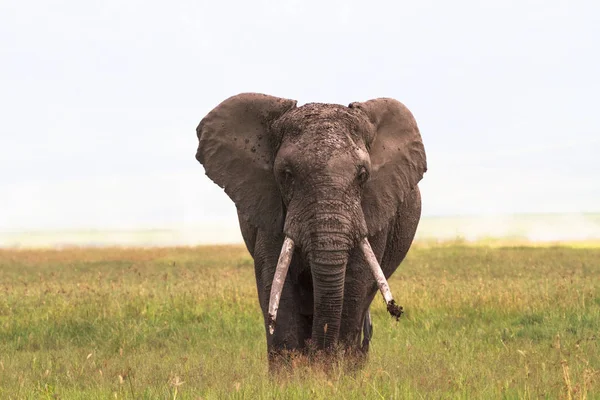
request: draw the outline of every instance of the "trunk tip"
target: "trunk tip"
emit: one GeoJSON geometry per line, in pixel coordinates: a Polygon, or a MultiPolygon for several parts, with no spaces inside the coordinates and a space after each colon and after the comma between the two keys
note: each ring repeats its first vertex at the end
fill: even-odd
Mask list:
{"type": "Polygon", "coordinates": [[[275,317],[273,314],[269,313],[268,318],[268,326],[269,332],[272,336],[273,335],[275,328],[275,317]]]}
{"type": "Polygon", "coordinates": [[[392,315],[390,316],[395,317],[397,322],[403,313],[403,307],[396,304],[394,300],[392,298],[387,304],[387,311],[392,315]]]}

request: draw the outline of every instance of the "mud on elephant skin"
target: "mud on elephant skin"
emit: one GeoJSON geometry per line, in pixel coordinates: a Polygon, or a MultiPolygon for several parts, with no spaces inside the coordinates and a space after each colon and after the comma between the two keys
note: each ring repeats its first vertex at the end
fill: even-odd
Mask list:
{"type": "Polygon", "coordinates": [[[272,361],[278,354],[291,350],[307,351],[307,349],[330,350],[337,347],[364,353],[368,351],[371,332],[369,307],[379,288],[392,316],[399,317],[402,310],[394,302],[387,280],[403,260],[412,243],[421,213],[421,202],[418,184],[426,170],[426,156],[420,133],[412,113],[399,101],[389,98],[380,98],[346,105],[311,103],[300,106],[293,100],[255,93],[242,93],[224,100],[204,117],[197,128],[198,146],[196,156],[208,177],[223,189],[236,205],[243,239],[254,261],[259,301],[263,313],[268,352],[272,361]]]}

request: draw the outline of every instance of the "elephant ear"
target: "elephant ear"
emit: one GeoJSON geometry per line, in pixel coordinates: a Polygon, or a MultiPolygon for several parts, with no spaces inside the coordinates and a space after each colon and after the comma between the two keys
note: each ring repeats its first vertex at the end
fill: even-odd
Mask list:
{"type": "Polygon", "coordinates": [[[274,156],[280,140],[279,135],[271,130],[272,123],[289,110],[296,106],[296,101],[255,93],[243,93],[231,97],[222,102],[204,117],[197,128],[197,134],[199,142],[196,158],[203,166],[208,177],[223,189],[236,205],[239,214],[251,224],[262,229],[274,232],[282,229],[283,219],[282,202],[273,172],[273,164],[274,156]]]}
{"type": "Polygon", "coordinates": [[[369,232],[372,235],[385,227],[397,212],[399,206],[408,196],[422,178],[427,169],[426,157],[423,142],[416,122],[411,112],[403,104],[396,100],[387,98],[379,98],[360,103],[352,103],[349,107],[361,110],[366,116],[373,128],[370,136],[366,138],[366,144],[370,154],[371,164],[371,177],[366,184],[363,194],[362,206],[369,232]]]}

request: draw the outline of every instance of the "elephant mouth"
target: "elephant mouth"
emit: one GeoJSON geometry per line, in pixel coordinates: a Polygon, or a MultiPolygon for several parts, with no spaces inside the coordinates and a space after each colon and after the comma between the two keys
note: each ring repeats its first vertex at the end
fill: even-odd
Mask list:
{"type": "MultiPolygon", "coordinates": [[[[294,252],[295,244],[291,238],[286,236],[282,246],[271,288],[268,312],[268,326],[269,332],[272,336],[275,331],[277,314],[280,300],[290,263],[294,252]]],[[[366,237],[361,240],[359,246],[364,258],[367,263],[381,293],[386,303],[387,309],[390,315],[398,320],[403,312],[402,307],[397,305],[392,294],[387,280],[367,238],[366,237]]]]}

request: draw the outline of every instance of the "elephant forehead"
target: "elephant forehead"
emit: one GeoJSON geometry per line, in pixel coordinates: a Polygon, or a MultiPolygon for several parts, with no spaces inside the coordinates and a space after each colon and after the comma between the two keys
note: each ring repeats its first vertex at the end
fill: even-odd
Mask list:
{"type": "Polygon", "coordinates": [[[327,151],[344,150],[362,140],[366,131],[370,126],[358,115],[354,109],[334,104],[310,103],[289,112],[278,123],[277,128],[281,130],[284,140],[289,140],[306,148],[322,149],[327,151]]]}
{"type": "Polygon", "coordinates": [[[329,159],[334,158],[341,154],[352,155],[361,149],[362,144],[358,136],[350,133],[347,128],[337,123],[325,122],[306,126],[302,133],[289,139],[292,144],[297,148],[302,150],[304,157],[318,163],[318,160],[327,165],[329,159]]]}

